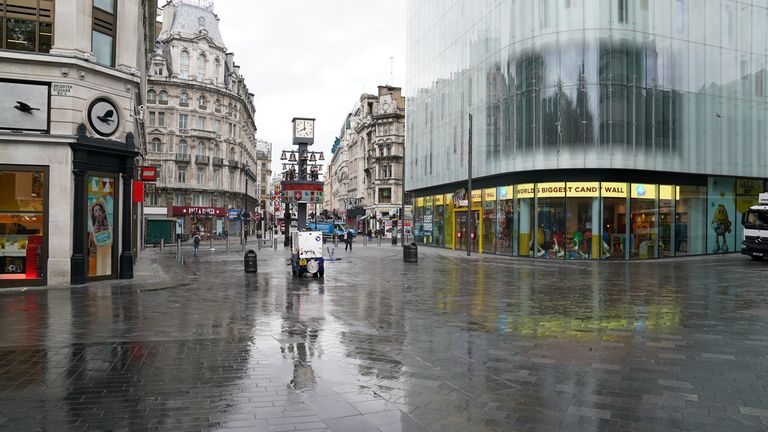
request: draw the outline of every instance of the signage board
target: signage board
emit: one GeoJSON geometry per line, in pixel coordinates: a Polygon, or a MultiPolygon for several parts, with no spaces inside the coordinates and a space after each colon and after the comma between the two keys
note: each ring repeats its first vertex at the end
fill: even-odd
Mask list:
{"type": "Polygon", "coordinates": [[[192,206],[172,206],[172,213],[174,217],[179,216],[216,216],[223,217],[227,216],[227,212],[225,208],[221,207],[214,207],[192,206]]]}
{"type": "Polygon", "coordinates": [[[140,166],[140,172],[139,176],[142,181],[155,182],[158,176],[158,171],[157,167],[151,166],[140,166]]]}
{"type": "Polygon", "coordinates": [[[534,198],[534,183],[529,183],[527,184],[521,184],[516,186],[516,190],[517,196],[515,197],[522,199],[530,198],[534,198]]]}

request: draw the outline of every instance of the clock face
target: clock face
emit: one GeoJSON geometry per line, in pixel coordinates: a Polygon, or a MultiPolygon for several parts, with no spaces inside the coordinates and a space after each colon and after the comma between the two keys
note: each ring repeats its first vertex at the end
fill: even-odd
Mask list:
{"type": "Polygon", "coordinates": [[[311,120],[304,120],[300,119],[295,121],[295,131],[294,135],[298,138],[313,138],[314,134],[314,122],[311,120]]]}
{"type": "Polygon", "coordinates": [[[90,106],[87,113],[89,124],[98,135],[105,137],[109,137],[115,134],[119,126],[120,121],[119,114],[119,110],[115,104],[106,99],[96,99],[90,106]]]}

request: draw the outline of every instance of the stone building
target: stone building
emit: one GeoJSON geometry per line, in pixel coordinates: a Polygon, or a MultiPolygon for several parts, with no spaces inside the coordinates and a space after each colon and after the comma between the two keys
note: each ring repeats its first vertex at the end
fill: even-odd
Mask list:
{"type": "Polygon", "coordinates": [[[157,5],[153,0],[0,0],[0,200],[0,287],[57,284],[80,284],[92,280],[112,278],[132,278],[141,232],[136,216],[141,210],[132,198],[136,160],[144,147],[143,103],[146,53],[153,49],[157,5]]]}
{"type": "MultiPolygon", "coordinates": [[[[162,28],[158,38],[158,48],[152,56],[148,83],[146,117],[148,149],[147,164],[158,167],[159,177],[156,185],[145,192],[147,207],[145,214],[147,218],[177,218],[180,222],[176,232],[185,234],[197,228],[205,233],[241,232],[241,223],[233,217],[240,210],[258,213],[261,200],[268,200],[270,176],[271,143],[256,138],[253,97],[249,92],[239,66],[235,64],[233,53],[228,52],[219,31],[219,18],[214,14],[212,2],[197,0],[176,0],[163,6],[162,28]]],[[[249,222],[246,226],[253,235],[259,224],[249,222]]]]}
{"type": "Polygon", "coordinates": [[[405,137],[405,100],[399,87],[379,86],[377,95],[363,94],[347,117],[334,147],[326,182],[330,182],[328,189],[330,193],[330,209],[344,215],[347,221],[361,229],[384,229],[388,232],[397,216],[402,198],[402,172],[405,137]]]}

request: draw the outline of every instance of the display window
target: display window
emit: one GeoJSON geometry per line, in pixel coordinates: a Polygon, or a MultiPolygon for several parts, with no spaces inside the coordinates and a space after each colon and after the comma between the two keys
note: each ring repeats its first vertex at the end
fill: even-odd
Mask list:
{"type": "Polygon", "coordinates": [[[707,225],[706,221],[707,207],[707,188],[703,186],[683,186],[678,187],[675,212],[674,244],[675,256],[697,255],[706,253],[707,225]]]}
{"type": "Polygon", "coordinates": [[[87,246],[88,250],[87,269],[87,276],[92,278],[105,277],[110,277],[115,273],[116,255],[116,221],[115,216],[116,212],[115,203],[117,181],[115,177],[104,175],[88,175],[86,179],[87,195],[87,217],[88,231],[87,246]]]}
{"type": "Polygon", "coordinates": [[[712,254],[723,253],[738,251],[735,234],[736,233],[735,218],[736,213],[734,189],[735,189],[735,179],[722,177],[710,177],[708,181],[708,208],[707,221],[709,222],[710,228],[707,238],[707,252],[712,254]]]}
{"type": "Polygon", "coordinates": [[[433,233],[434,223],[433,204],[434,200],[433,196],[428,196],[424,198],[424,205],[422,209],[422,235],[424,244],[433,244],[433,233]]]}
{"type": "Polygon", "coordinates": [[[637,184],[633,183],[630,188],[631,192],[630,211],[630,235],[628,248],[630,251],[630,259],[645,259],[657,257],[657,251],[658,205],[657,201],[658,193],[658,186],[651,184],[637,184]]]}
{"type": "Polygon", "coordinates": [[[424,197],[417,197],[413,212],[414,222],[414,241],[417,243],[424,243],[423,230],[423,215],[424,197]]]}
{"type": "Polygon", "coordinates": [[[518,217],[519,224],[518,231],[518,238],[519,256],[524,256],[533,257],[536,249],[534,246],[535,238],[535,204],[534,200],[535,194],[535,187],[533,183],[515,185],[515,196],[517,201],[518,217]]]}
{"type": "Polygon", "coordinates": [[[564,181],[555,183],[540,183],[536,185],[537,211],[536,215],[537,229],[535,235],[535,256],[541,258],[564,259],[566,255],[566,243],[565,222],[566,218],[565,203],[565,193],[566,189],[564,181]]]}
{"type": "Polygon", "coordinates": [[[445,194],[444,197],[444,246],[447,248],[455,248],[453,240],[455,238],[454,233],[454,206],[452,200],[451,194],[445,194]]]}
{"type": "Polygon", "coordinates": [[[503,186],[496,189],[498,201],[496,222],[497,220],[497,227],[498,236],[497,245],[497,253],[505,255],[515,255],[516,250],[514,246],[517,241],[517,231],[515,227],[514,186],[503,186]]]}
{"type": "Polygon", "coordinates": [[[670,257],[674,256],[674,238],[673,233],[675,217],[675,204],[679,189],[671,185],[660,185],[659,190],[658,234],[658,257],[670,257]]]}
{"type": "Polygon", "coordinates": [[[18,285],[19,280],[29,281],[33,284],[43,284],[45,279],[47,256],[47,174],[43,168],[21,169],[0,166],[0,286],[18,285]]]}
{"type": "Polygon", "coordinates": [[[627,246],[627,198],[629,197],[628,184],[616,182],[601,182],[602,216],[602,226],[601,241],[599,247],[601,259],[617,259],[622,260],[626,258],[627,246]]]}
{"type": "Polygon", "coordinates": [[[566,257],[572,260],[599,258],[599,248],[600,228],[600,182],[568,182],[566,188],[567,196],[565,221],[566,219],[566,257]]]}
{"type": "Polygon", "coordinates": [[[496,222],[496,211],[497,201],[496,188],[483,189],[482,214],[483,219],[482,240],[482,251],[485,253],[496,253],[497,249],[496,222]]]}
{"type": "Polygon", "coordinates": [[[434,197],[434,206],[433,239],[433,243],[435,246],[442,247],[444,246],[444,228],[445,210],[444,203],[445,199],[444,195],[438,195],[434,197]]]}

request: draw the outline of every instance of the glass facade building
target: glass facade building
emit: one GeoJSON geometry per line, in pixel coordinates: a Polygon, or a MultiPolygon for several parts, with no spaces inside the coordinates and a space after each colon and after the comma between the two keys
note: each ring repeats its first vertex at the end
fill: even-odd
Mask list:
{"type": "Polygon", "coordinates": [[[464,249],[468,240],[477,251],[523,256],[580,259],[614,258],[633,259],[739,251],[741,212],[756,202],[768,169],[768,103],[766,87],[768,0],[497,0],[409,1],[407,38],[408,100],[406,118],[406,188],[416,196],[414,215],[417,242],[464,249]],[[470,127],[472,131],[473,180],[477,189],[470,198],[454,193],[467,184],[470,127]],[[473,211],[473,228],[466,227],[468,211],[473,211]]]}

